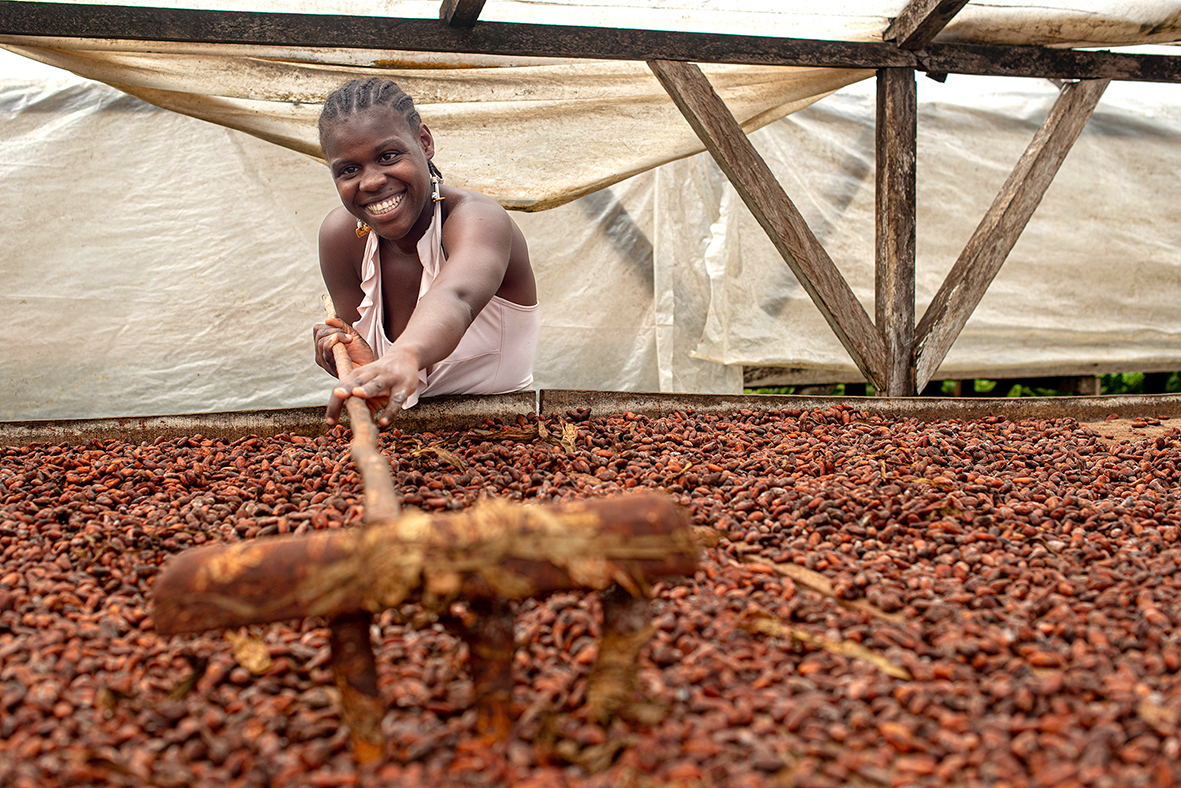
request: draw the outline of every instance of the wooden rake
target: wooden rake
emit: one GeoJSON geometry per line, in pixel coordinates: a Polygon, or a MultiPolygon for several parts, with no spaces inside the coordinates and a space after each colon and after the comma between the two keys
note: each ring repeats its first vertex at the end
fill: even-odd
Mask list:
{"type": "MultiPolygon", "coordinates": [[[[478,734],[493,741],[509,737],[515,720],[512,711],[514,624],[510,602],[566,590],[602,590],[603,636],[586,692],[587,715],[603,721],[624,706],[633,691],[637,657],[652,632],[647,598],[654,581],[693,574],[698,551],[684,513],[666,497],[648,492],[554,506],[529,506],[490,501],[461,512],[438,514],[401,511],[386,459],[377,448],[377,431],[365,402],[352,397],[345,403],[353,433],[349,452],[361,475],[365,491],[364,523],[358,528],[277,537],[192,549],[174,558],[154,582],[152,615],[157,631],[167,636],[317,616],[329,621],[332,676],[341,694],[341,715],[350,730],[355,758],[360,765],[381,758],[384,748],[381,725],[384,714],[370,634],[373,613],[417,602],[426,613],[437,615],[468,645],[478,734]],[[464,602],[471,614],[461,619],[447,614],[453,602],[464,602]]],[[[337,344],[333,353],[341,378],[353,368],[344,347],[337,344]]],[[[325,295],[325,310],[332,316],[332,303],[325,295]]]]}

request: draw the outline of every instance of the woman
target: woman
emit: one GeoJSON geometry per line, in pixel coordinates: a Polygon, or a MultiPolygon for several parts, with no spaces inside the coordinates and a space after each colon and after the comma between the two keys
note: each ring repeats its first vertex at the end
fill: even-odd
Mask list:
{"type": "Polygon", "coordinates": [[[332,390],[326,419],[334,425],[348,396],[365,398],[373,411],[380,411],[379,426],[388,425],[395,410],[412,406],[419,397],[446,394],[494,394],[522,390],[532,385],[532,361],[538,330],[536,286],[523,235],[504,209],[490,198],[468,190],[445,186],[432,161],[435,142],[408,97],[392,80],[352,80],[329,96],[319,121],[320,143],[343,204],[325,218],[318,237],[321,271],[338,316],[314,327],[317,364],[336,376],[332,347],[343,342],[356,369],[332,390]]]}

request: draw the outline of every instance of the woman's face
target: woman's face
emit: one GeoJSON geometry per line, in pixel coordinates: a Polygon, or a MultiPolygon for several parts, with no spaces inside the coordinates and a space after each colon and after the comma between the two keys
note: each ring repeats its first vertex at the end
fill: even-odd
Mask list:
{"type": "Polygon", "coordinates": [[[384,106],[373,106],[339,121],[327,128],[322,140],[322,147],[343,204],[350,213],[372,228],[379,236],[390,240],[416,242],[429,226],[431,216],[430,180],[427,162],[434,153],[433,140],[425,124],[412,131],[403,116],[384,106]]]}

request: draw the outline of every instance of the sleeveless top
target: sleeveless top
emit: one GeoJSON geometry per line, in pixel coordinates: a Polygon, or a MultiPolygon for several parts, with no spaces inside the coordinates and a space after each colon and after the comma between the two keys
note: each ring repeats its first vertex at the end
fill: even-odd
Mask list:
{"type": "MultiPolygon", "coordinates": [[[[530,388],[533,382],[532,365],[539,329],[538,305],[523,306],[494,295],[475,318],[452,353],[439,362],[419,371],[419,386],[402,406],[405,410],[415,405],[420,397],[453,394],[503,394],[530,388]]],[[[394,344],[385,334],[378,235],[370,231],[364,253],[361,286],[363,297],[358,309],[360,316],[354,327],[370,346],[378,359],[394,344]]],[[[432,222],[418,243],[417,250],[423,270],[419,288],[418,301],[428,292],[446,261],[441,242],[442,222],[440,202],[435,202],[432,222]]]]}

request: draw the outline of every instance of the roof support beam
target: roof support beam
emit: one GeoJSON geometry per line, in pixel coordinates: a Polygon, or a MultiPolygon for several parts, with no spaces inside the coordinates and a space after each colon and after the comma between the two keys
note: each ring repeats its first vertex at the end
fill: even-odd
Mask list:
{"type": "Polygon", "coordinates": [[[465,27],[469,28],[474,26],[485,4],[485,0],[443,0],[440,10],[440,19],[451,27],[465,27]]]}
{"type": "Polygon", "coordinates": [[[933,44],[915,53],[885,42],[822,41],[761,36],[723,35],[651,30],[483,22],[473,27],[455,27],[430,19],[418,19],[153,8],[0,0],[0,35],[364,49],[647,61],[652,60],[870,69],[904,67],[942,74],[959,73],[1068,79],[1117,79],[1141,81],[1181,82],[1181,56],[1143,55],[1024,47],[933,44]]]}
{"type": "Polygon", "coordinates": [[[881,337],[842,276],[731,113],[696,64],[651,60],[648,65],[719,165],[820,311],[863,375],[878,388],[884,378],[884,350],[881,337]]]}
{"type": "Polygon", "coordinates": [[[1067,154],[1090,117],[1110,80],[1069,83],[1063,87],[1053,108],[1011,173],[923,316],[916,330],[915,381],[917,390],[921,391],[931,379],[1015,244],[1067,154]]]}
{"type": "Polygon", "coordinates": [[[919,50],[931,42],[934,38],[966,4],[969,0],[910,0],[898,17],[893,20],[883,35],[883,40],[895,42],[900,48],[907,50],[919,50]]]}
{"type": "Polygon", "coordinates": [[[885,378],[876,393],[887,396],[912,396],[916,395],[914,357],[915,294],[917,93],[914,69],[891,68],[878,70],[877,81],[875,196],[875,321],[883,340],[885,356],[885,378]]]}
{"type": "Polygon", "coordinates": [[[1123,80],[1132,81],[1181,82],[1181,56],[1174,55],[1158,56],[1102,51],[1087,51],[1026,46],[999,46],[956,44],[931,44],[916,54],[921,62],[920,69],[933,74],[966,74],[1004,76],[1029,76],[1065,80],[1123,80]]]}

